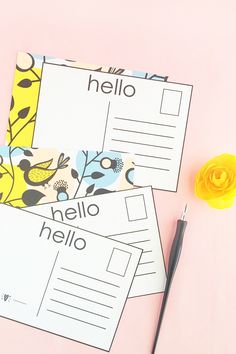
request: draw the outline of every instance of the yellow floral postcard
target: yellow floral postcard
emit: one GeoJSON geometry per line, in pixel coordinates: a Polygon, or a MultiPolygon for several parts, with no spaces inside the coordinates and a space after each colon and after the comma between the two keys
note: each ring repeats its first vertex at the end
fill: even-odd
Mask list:
{"type": "Polygon", "coordinates": [[[77,197],[95,195],[133,188],[133,179],[134,169],[133,156],[131,155],[112,152],[82,151],[39,148],[30,148],[1,146],[0,149],[0,202],[16,207],[22,207],[31,206],[39,204],[76,198],[77,197]]]}
{"type": "Polygon", "coordinates": [[[86,64],[79,61],[59,59],[57,58],[41,55],[34,55],[29,53],[19,52],[17,56],[17,60],[12,94],[12,98],[10,110],[9,121],[6,138],[6,144],[13,146],[33,146],[33,141],[40,91],[44,64],[55,64],[66,67],[88,69],[94,71],[114,74],[118,76],[142,77],[143,78],[153,80],[166,81],[168,77],[161,76],[154,74],[128,70],[119,68],[109,67],[91,64],[86,64]]]}

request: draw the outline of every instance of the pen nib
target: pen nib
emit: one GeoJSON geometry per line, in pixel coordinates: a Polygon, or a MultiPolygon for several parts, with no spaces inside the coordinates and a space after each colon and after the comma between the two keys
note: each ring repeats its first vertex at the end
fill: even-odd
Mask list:
{"type": "Polygon", "coordinates": [[[181,220],[183,220],[184,222],[188,209],[188,204],[186,204],[181,216],[181,220]]]}

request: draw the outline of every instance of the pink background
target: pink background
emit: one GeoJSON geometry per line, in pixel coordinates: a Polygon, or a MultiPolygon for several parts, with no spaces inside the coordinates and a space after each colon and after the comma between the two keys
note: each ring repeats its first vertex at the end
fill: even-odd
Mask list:
{"type": "MultiPolygon", "coordinates": [[[[175,222],[187,200],[189,204],[188,225],[185,237],[183,252],[173,285],[159,341],[158,354],[232,354],[236,352],[235,320],[236,316],[236,270],[236,242],[235,223],[236,207],[222,211],[212,209],[193,195],[194,175],[203,163],[211,157],[224,152],[236,154],[236,109],[235,90],[236,74],[235,27],[236,1],[201,0],[195,1],[183,0],[111,1],[67,0],[15,1],[7,0],[1,5],[0,20],[0,104],[1,140],[3,144],[8,114],[16,55],[18,50],[69,58],[90,62],[159,73],[169,75],[170,80],[193,84],[194,89],[178,193],[155,191],[157,209],[165,256],[167,256],[175,228],[175,222]]],[[[111,352],[113,354],[146,354],[150,353],[162,295],[152,295],[128,300],[111,352]]],[[[0,319],[0,352],[6,354],[94,354],[103,352],[11,321],[0,319]]]]}

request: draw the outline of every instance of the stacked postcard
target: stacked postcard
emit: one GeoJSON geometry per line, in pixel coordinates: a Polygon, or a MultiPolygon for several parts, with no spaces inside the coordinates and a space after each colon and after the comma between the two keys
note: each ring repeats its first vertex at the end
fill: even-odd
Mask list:
{"type": "Polygon", "coordinates": [[[178,184],[192,90],[192,86],[167,81],[168,77],[116,68],[85,64],[80,62],[24,53],[18,53],[5,146],[0,147],[0,209],[1,231],[0,267],[5,270],[0,274],[0,316],[107,351],[111,348],[126,302],[128,298],[163,292],[165,288],[166,272],[153,194],[153,188],[176,192],[178,184]]]}

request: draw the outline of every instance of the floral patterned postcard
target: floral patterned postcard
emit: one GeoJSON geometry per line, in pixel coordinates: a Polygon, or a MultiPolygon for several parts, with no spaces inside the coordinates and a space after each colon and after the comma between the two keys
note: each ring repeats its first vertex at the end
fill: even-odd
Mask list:
{"type": "Polygon", "coordinates": [[[118,68],[87,64],[78,61],[58,59],[51,57],[20,52],[17,57],[17,61],[13,86],[12,99],[11,103],[9,121],[6,138],[6,144],[12,146],[33,146],[33,138],[37,117],[38,103],[40,92],[44,64],[55,64],[63,66],[93,70],[99,72],[117,74],[115,75],[122,76],[139,77],[152,80],[166,81],[168,77],[142,72],[134,71],[118,68]]]}
{"type": "Polygon", "coordinates": [[[132,155],[110,152],[63,150],[58,149],[11,147],[3,146],[0,149],[0,202],[16,207],[21,207],[32,206],[43,203],[71,199],[82,196],[95,195],[133,188],[133,182],[134,164],[132,155]]]}

